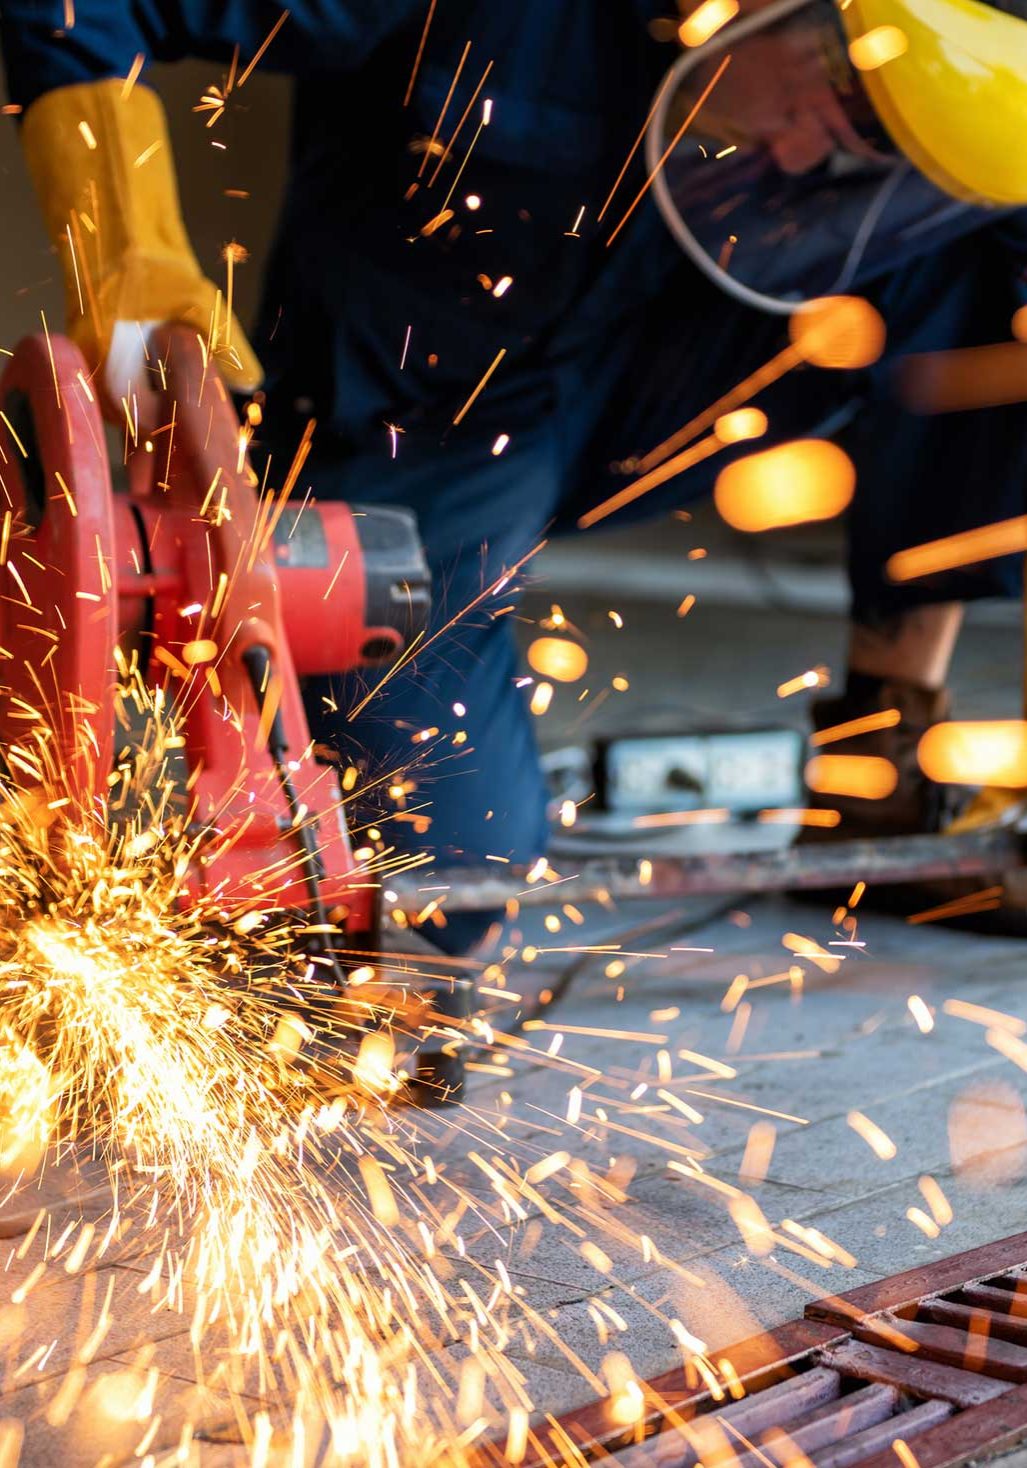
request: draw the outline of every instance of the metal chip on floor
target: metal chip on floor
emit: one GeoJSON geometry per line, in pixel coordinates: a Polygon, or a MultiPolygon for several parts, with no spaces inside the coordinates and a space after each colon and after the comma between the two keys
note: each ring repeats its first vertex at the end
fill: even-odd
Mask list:
{"type": "MultiPolygon", "coordinates": [[[[617,1424],[618,1403],[603,1401],[561,1419],[551,1418],[533,1434],[524,1468],[603,1463],[628,1468],[863,1468],[946,1468],[999,1454],[1027,1437],[1027,1232],[808,1306],[805,1318],[642,1384],[644,1411],[632,1428],[617,1424]]],[[[509,1462],[498,1449],[483,1454],[483,1463],[509,1462]]]]}

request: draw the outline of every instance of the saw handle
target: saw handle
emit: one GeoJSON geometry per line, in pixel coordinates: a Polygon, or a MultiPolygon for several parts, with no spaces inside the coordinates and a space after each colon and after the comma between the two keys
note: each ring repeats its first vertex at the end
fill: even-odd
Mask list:
{"type": "Polygon", "coordinates": [[[234,661],[239,673],[239,690],[248,683],[241,666],[242,652],[256,642],[269,647],[277,664],[282,659],[284,635],[276,579],[262,541],[254,477],[245,456],[237,413],[218,369],[203,350],[193,330],[173,322],[157,328],[150,339],[162,376],[163,423],[152,435],[152,453],[138,447],[129,462],[133,493],[160,497],[163,509],[182,509],[207,521],[205,560],[209,549],[215,593],[219,577],[225,576],[225,588],[215,620],[233,629],[234,661]]]}

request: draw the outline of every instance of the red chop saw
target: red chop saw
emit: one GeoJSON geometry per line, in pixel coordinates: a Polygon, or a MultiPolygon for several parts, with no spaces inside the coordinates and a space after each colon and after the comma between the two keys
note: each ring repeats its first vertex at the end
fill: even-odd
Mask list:
{"type": "Polygon", "coordinates": [[[128,458],[128,491],[114,492],[101,413],[79,350],[64,337],[33,336],[20,342],[0,381],[0,478],[8,512],[0,539],[0,644],[7,654],[0,669],[0,742],[16,782],[25,783],[26,710],[43,708],[56,736],[56,754],[85,803],[100,811],[111,784],[116,748],[113,696],[119,658],[135,657],[146,685],[167,684],[184,746],[193,857],[182,886],[183,902],[236,914],[245,907],[305,909],[312,925],[337,923],[351,934],[373,931],[374,883],[356,871],[335,769],[314,759],[300,680],[389,662],[401,655],[426,622],[431,584],[412,515],[402,509],[288,502],[289,485],[259,495],[238,418],[220,377],[190,330],[173,325],[154,337],[162,379],[163,425],[128,458]]]}

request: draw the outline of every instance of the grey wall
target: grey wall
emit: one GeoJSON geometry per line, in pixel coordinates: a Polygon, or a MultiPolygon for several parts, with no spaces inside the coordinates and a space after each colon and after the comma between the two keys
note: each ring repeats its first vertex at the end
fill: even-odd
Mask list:
{"type": "MultiPolygon", "coordinates": [[[[237,97],[232,113],[211,130],[204,126],[204,115],[192,111],[206,85],[221,80],[215,64],[190,62],[179,66],[154,68],[150,77],[166,102],[175,149],[185,217],[202,264],[215,281],[225,280],[219,252],[234,237],[251,251],[251,260],[236,272],[236,299],[244,321],[248,321],[256,304],[261,266],[273,229],[283,182],[288,138],[289,84],[280,77],[252,77],[237,97]],[[225,199],[225,188],[249,190],[248,200],[225,199]],[[214,141],[227,143],[225,151],[211,146],[214,141]]],[[[23,333],[39,329],[41,307],[53,329],[62,319],[63,293],[56,262],[42,227],[35,198],[20,152],[17,123],[7,116],[0,118],[0,345],[10,348],[23,333]]]]}

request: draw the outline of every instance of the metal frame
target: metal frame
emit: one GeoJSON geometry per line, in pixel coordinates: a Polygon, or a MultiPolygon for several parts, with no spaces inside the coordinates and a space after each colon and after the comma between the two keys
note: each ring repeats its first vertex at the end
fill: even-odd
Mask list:
{"type": "Polygon", "coordinates": [[[589,856],[576,863],[571,855],[559,858],[562,869],[558,880],[531,880],[528,869],[507,867],[442,869],[417,878],[409,875],[390,878],[387,885],[398,906],[412,912],[422,907],[427,893],[445,897],[446,911],[488,911],[502,908],[512,898],[524,906],[545,906],[556,900],[671,899],[702,895],[851,889],[859,880],[876,887],[948,879],[1004,876],[1024,866],[1024,839],[1013,829],[992,829],[957,835],[914,836],[854,841],[818,841],[769,851],[672,854],[589,856]]]}

